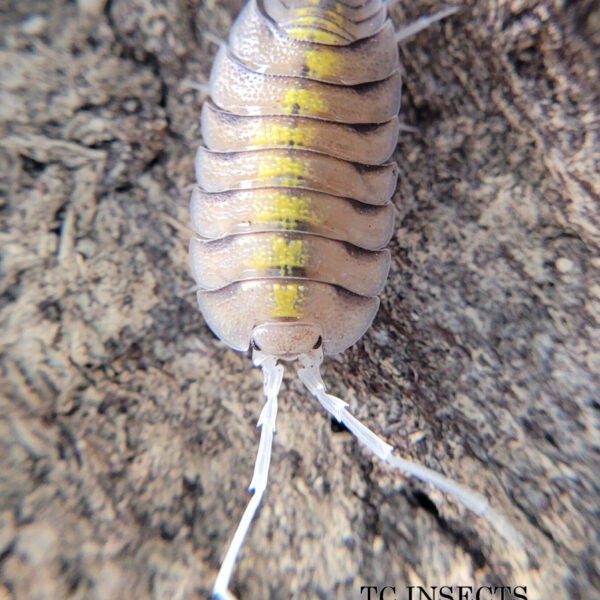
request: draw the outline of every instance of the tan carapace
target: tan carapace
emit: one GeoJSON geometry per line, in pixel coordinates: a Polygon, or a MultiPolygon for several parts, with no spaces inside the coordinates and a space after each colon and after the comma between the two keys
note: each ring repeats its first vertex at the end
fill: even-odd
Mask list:
{"type": "Polygon", "coordinates": [[[391,454],[394,450],[348,413],[346,403],[326,393],[318,371],[324,355],[340,353],[356,342],[367,330],[376,314],[391,260],[387,245],[394,229],[392,199],[398,174],[398,165],[390,160],[398,138],[401,85],[397,42],[456,11],[454,6],[395,31],[383,0],[250,0],[237,18],[231,30],[228,44],[222,43],[215,60],[202,113],[203,148],[198,149],[195,166],[198,183],[191,198],[191,220],[198,237],[191,240],[190,257],[200,309],[212,331],[234,350],[254,350],[254,363],[263,368],[267,401],[259,420],[262,430],[258,456],[250,489],[255,491],[232,541],[214,586],[215,597],[230,598],[228,584],[236,557],[266,486],[277,407],[277,395],[284,370],[279,361],[299,359],[299,376],[324,407],[360,439],[377,456],[409,474],[442,488],[496,525],[502,521],[482,497],[432,471],[391,454]]]}
{"type": "Polygon", "coordinates": [[[392,25],[380,0],[358,4],[339,2],[253,2],[247,4],[233,25],[228,45],[222,45],[215,60],[210,81],[210,99],[205,102],[202,114],[203,147],[197,153],[196,172],[199,185],[192,195],[192,223],[201,238],[191,241],[191,262],[202,313],[214,333],[234,349],[247,350],[251,345],[280,358],[294,358],[322,344],[324,354],[340,353],[362,337],[375,316],[391,259],[386,248],[393,231],[392,195],[396,186],[397,164],[389,162],[398,138],[401,89],[398,53],[392,25]]]}

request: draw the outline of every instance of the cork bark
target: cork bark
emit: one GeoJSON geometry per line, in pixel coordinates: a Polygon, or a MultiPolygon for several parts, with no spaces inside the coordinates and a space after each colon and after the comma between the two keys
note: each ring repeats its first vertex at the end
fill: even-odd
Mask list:
{"type": "MultiPolygon", "coordinates": [[[[396,586],[396,597],[405,600],[408,585],[527,586],[527,598],[593,598],[600,587],[598,544],[600,413],[600,153],[599,116],[600,13],[594,1],[467,0],[459,13],[402,45],[403,119],[417,130],[401,134],[396,155],[402,173],[394,199],[398,212],[391,273],[375,323],[359,344],[325,364],[322,375],[332,391],[347,400],[355,414],[406,455],[480,492],[524,536],[524,547],[509,543],[488,524],[430,486],[407,480],[364,452],[347,431],[339,431],[303,389],[290,368],[282,391],[269,487],[234,574],[232,589],[240,599],[367,598],[360,586],[396,586]]],[[[263,401],[261,376],[247,355],[235,353],[214,338],[198,313],[187,265],[188,205],[195,148],[201,143],[199,82],[206,82],[215,48],[203,31],[224,37],[242,2],[167,0],[9,0],[1,14],[0,95],[0,599],[207,599],[227,544],[244,508],[259,436],[255,426],[263,401]]],[[[436,11],[440,2],[401,2],[391,11],[397,24],[436,11]]]]}

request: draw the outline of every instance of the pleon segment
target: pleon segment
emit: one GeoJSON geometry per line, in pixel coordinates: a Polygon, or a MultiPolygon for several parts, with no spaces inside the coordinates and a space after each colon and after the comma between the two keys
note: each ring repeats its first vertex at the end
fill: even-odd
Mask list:
{"type": "Polygon", "coordinates": [[[216,291],[199,291],[197,295],[200,308],[209,326],[218,337],[234,349],[244,351],[248,349],[252,330],[260,324],[273,322],[314,323],[321,327],[324,352],[329,355],[341,352],[357,341],[369,327],[377,311],[379,301],[377,297],[366,297],[354,294],[333,285],[297,279],[282,278],[278,279],[260,279],[235,283],[216,291]]]}
{"type": "Polygon", "coordinates": [[[385,123],[374,125],[349,125],[314,119],[287,116],[283,117],[251,117],[234,115],[217,107],[214,103],[206,101],[202,111],[202,130],[205,144],[208,149],[221,152],[232,152],[265,148],[306,149],[325,154],[352,162],[375,165],[379,165],[390,158],[397,143],[399,124],[397,117],[385,123]]]}
{"type": "Polygon", "coordinates": [[[211,96],[217,106],[237,115],[288,115],[317,118],[346,124],[361,123],[384,123],[397,116],[400,106],[400,96],[401,80],[399,72],[395,71],[385,80],[353,86],[334,85],[303,78],[275,76],[252,72],[233,57],[226,47],[222,47],[215,58],[209,85],[211,96]]]}
{"type": "Polygon", "coordinates": [[[368,250],[378,250],[387,246],[393,231],[394,214],[392,205],[375,206],[339,197],[306,190],[287,188],[263,188],[251,190],[237,190],[220,193],[208,193],[196,186],[192,194],[190,208],[192,226],[195,232],[204,238],[214,239],[233,234],[266,231],[295,231],[316,234],[332,239],[343,241],[368,250]]]}
{"type": "Polygon", "coordinates": [[[376,295],[381,291],[388,274],[390,257],[388,249],[377,252],[366,251],[348,244],[318,236],[287,232],[266,232],[243,235],[234,235],[214,241],[192,240],[190,246],[190,262],[194,279],[199,287],[208,290],[219,289],[237,281],[251,279],[277,277],[294,277],[334,284],[360,295],[369,296],[376,295]]]}
{"type": "Polygon", "coordinates": [[[204,190],[211,192],[220,192],[232,189],[242,189],[268,187],[297,187],[345,197],[366,203],[382,205],[389,201],[395,189],[397,177],[397,166],[393,163],[375,166],[349,162],[313,152],[294,150],[261,150],[232,153],[217,153],[199,147],[195,164],[197,181],[204,190]]]}

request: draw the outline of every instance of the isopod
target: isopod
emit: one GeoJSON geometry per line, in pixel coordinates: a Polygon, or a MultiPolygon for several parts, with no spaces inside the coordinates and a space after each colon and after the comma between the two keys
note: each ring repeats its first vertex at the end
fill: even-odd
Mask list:
{"type": "Polygon", "coordinates": [[[197,236],[190,243],[190,261],[201,312],[215,335],[237,351],[253,350],[253,363],[263,369],[265,402],[258,423],[262,430],[250,491],[254,491],[219,570],[213,592],[217,598],[231,598],[228,587],[236,557],[265,490],[277,411],[277,397],[284,371],[281,361],[299,360],[298,376],[320,404],[383,461],[452,495],[478,515],[483,515],[507,537],[512,528],[489,508],[486,499],[435,472],[394,455],[394,449],[351,415],[345,402],[327,393],[319,371],[324,356],[343,352],[366,332],[376,313],[390,263],[389,242],[393,229],[392,198],[399,168],[390,159],[398,139],[401,86],[398,42],[457,10],[453,6],[395,32],[384,0],[250,0],[232,25],[228,44],[222,44],[214,61],[209,84],[209,95],[201,111],[204,146],[198,150],[195,166],[198,184],[191,197],[191,221],[197,236]]]}

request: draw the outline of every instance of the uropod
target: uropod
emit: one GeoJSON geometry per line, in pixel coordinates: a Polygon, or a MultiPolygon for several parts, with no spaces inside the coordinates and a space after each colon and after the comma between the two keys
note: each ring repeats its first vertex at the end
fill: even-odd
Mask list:
{"type": "Polygon", "coordinates": [[[190,243],[190,261],[201,312],[212,331],[232,348],[243,352],[252,347],[254,364],[262,368],[266,401],[257,424],[262,429],[250,491],[254,491],[225,556],[212,592],[219,598],[233,598],[228,588],[235,560],[265,490],[277,413],[277,398],[284,371],[282,363],[296,361],[299,378],[327,412],[343,424],[382,461],[453,496],[478,515],[483,515],[505,536],[518,539],[510,525],[489,507],[486,498],[427,468],[396,456],[393,448],[355,418],[344,401],[327,393],[319,370],[324,356],[343,352],[366,332],[376,313],[391,261],[387,245],[393,232],[392,196],[396,187],[397,165],[389,161],[398,140],[401,84],[397,43],[456,10],[454,6],[395,31],[388,16],[386,0],[250,0],[232,25],[228,44],[221,44],[213,66],[202,114],[203,147],[198,150],[195,166],[198,183],[191,197],[191,221],[197,236],[190,243]]]}

